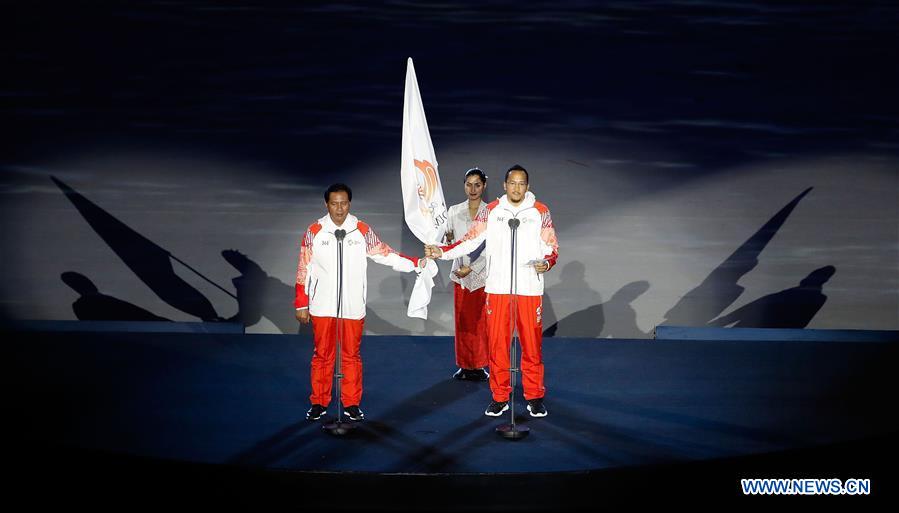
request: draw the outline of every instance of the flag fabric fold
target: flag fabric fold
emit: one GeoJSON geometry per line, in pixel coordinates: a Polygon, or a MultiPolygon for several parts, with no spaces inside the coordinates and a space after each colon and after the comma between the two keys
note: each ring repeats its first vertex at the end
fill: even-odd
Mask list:
{"type": "Polygon", "coordinates": [[[428,261],[426,267],[419,272],[413,287],[407,311],[407,316],[426,320],[428,316],[428,307],[431,297],[431,292],[434,285],[434,278],[438,272],[438,266],[432,261],[428,261]]]}
{"type": "MultiPolygon", "coordinates": [[[[414,235],[424,244],[438,244],[443,237],[447,219],[447,209],[438,172],[438,164],[430,136],[412,59],[408,58],[404,96],[401,161],[401,183],[405,222],[414,235]]],[[[425,269],[418,274],[407,310],[407,316],[425,319],[438,266],[430,260],[425,269]]]]}

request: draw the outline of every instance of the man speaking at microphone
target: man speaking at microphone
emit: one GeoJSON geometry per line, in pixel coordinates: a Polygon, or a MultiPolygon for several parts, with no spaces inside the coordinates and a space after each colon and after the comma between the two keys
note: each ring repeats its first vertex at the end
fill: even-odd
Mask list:
{"type": "Polygon", "coordinates": [[[365,312],[367,258],[402,272],[412,271],[427,261],[400,254],[381,241],[370,226],[349,213],[352,199],[352,191],[346,184],[335,183],[324,192],[324,199],[328,213],[308,227],[301,242],[296,283],[295,306],[297,320],[304,325],[312,321],[314,348],[310,372],[312,391],[310,398],[312,405],[305,417],[309,420],[317,420],[325,413],[331,399],[337,336],[340,335],[341,369],[344,378],[341,384],[341,401],[344,407],[344,414],[354,421],[362,420],[364,415],[360,408],[362,389],[362,366],[360,350],[365,312]],[[342,255],[342,267],[338,262],[342,255]]]}
{"type": "Polygon", "coordinates": [[[498,416],[508,409],[511,390],[509,353],[512,333],[512,321],[516,322],[522,349],[521,363],[522,383],[528,411],[532,417],[543,417],[548,414],[545,406],[544,368],[542,357],[542,297],[544,289],[543,273],[555,265],[558,255],[558,243],[549,209],[530,192],[528,171],[516,164],[507,170],[503,186],[506,194],[488,205],[476,218],[467,234],[456,243],[441,247],[425,245],[425,257],[451,260],[474,251],[482,242],[486,241],[487,273],[485,288],[490,367],[491,371],[489,381],[493,398],[484,415],[498,416]]]}

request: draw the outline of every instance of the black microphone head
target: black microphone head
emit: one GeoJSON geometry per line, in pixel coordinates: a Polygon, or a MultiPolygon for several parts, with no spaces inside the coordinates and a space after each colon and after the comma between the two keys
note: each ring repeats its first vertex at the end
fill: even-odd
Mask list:
{"type": "Polygon", "coordinates": [[[513,218],[509,219],[508,223],[511,229],[517,229],[520,224],[520,220],[516,218],[513,218]]]}
{"type": "Polygon", "coordinates": [[[346,235],[346,230],[342,229],[336,229],[334,233],[335,236],[338,241],[342,241],[346,235]]]}

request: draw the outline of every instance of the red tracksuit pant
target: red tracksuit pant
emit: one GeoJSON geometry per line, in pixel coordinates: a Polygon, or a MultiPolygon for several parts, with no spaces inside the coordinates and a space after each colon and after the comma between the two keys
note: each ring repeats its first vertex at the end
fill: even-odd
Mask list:
{"type": "Polygon", "coordinates": [[[544,378],[544,367],[542,359],[542,296],[528,296],[501,294],[487,294],[486,303],[486,313],[488,329],[490,376],[489,381],[494,401],[509,401],[511,392],[509,352],[512,332],[512,316],[516,315],[521,351],[521,371],[524,396],[527,400],[545,397],[544,378]]]}
{"type": "MultiPolygon", "coordinates": [[[[332,386],[334,373],[338,319],[331,317],[318,317],[312,316],[314,351],[311,364],[311,379],[312,393],[310,397],[311,403],[328,406],[331,400],[332,386]]],[[[360,350],[364,319],[354,320],[340,318],[340,345],[341,353],[340,370],[344,377],[341,382],[341,401],[344,406],[360,405],[362,391],[362,364],[360,350]]]]}
{"type": "Polygon", "coordinates": [[[464,369],[475,369],[485,367],[489,365],[487,331],[485,309],[486,294],[483,287],[473,291],[465,289],[459,284],[455,282],[454,293],[455,327],[455,353],[457,366],[464,369]]]}

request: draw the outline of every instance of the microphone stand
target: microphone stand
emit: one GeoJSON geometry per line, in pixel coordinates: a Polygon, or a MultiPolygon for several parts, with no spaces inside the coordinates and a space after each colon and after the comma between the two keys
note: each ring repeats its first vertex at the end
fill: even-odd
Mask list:
{"type": "Polygon", "coordinates": [[[511,232],[511,272],[510,295],[510,306],[511,312],[510,319],[512,323],[510,350],[510,380],[511,390],[509,396],[510,413],[511,423],[499,426],[495,429],[496,433],[509,440],[519,440],[529,435],[529,428],[525,426],[516,426],[515,419],[514,392],[516,384],[516,373],[520,371],[520,366],[516,364],[517,356],[516,352],[517,308],[517,268],[516,263],[517,241],[517,229],[520,224],[520,220],[513,217],[508,222],[511,232]]]}
{"type": "Polygon", "coordinates": [[[336,324],[336,349],[335,360],[334,387],[335,393],[331,396],[337,398],[337,417],[335,422],[328,423],[323,425],[322,429],[333,435],[344,435],[350,432],[355,426],[348,422],[342,422],[341,382],[344,376],[341,372],[341,352],[342,328],[341,318],[342,296],[343,274],[343,241],[346,235],[346,230],[341,229],[337,229],[334,233],[337,243],[338,276],[337,277],[338,286],[336,324]]]}

